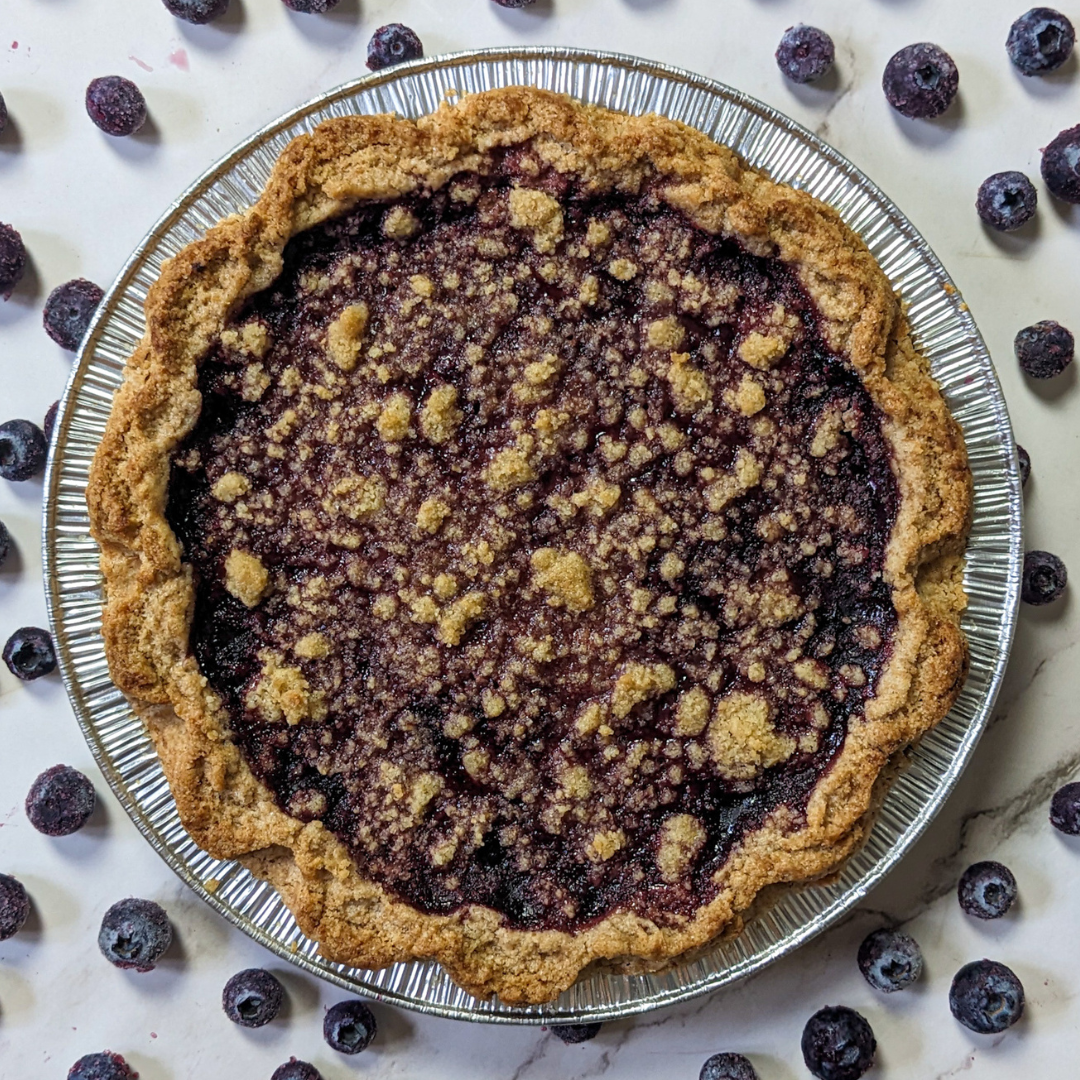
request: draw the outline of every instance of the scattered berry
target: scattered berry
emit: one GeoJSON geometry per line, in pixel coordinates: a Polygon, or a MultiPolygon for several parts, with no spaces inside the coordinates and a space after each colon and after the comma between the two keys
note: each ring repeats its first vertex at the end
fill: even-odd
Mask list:
{"type": "Polygon", "coordinates": [[[602,1026],[601,1022],[582,1024],[552,1025],[551,1032],[565,1044],[570,1045],[579,1044],[591,1040],[597,1036],[602,1026]]]}
{"type": "Polygon", "coordinates": [[[957,893],[960,905],[964,912],[976,918],[987,920],[999,918],[1005,915],[1016,900],[1017,884],[1014,876],[1009,869],[999,862],[989,860],[974,864],[967,869],[959,880],[957,893]]]}
{"type": "Polygon", "coordinates": [[[11,542],[10,534],[6,526],[0,520],[0,567],[2,567],[10,550],[11,542]]]}
{"type": "Polygon", "coordinates": [[[2,132],[6,127],[8,119],[8,112],[6,104],[2,94],[0,94],[0,132],[2,132]]]}
{"type": "Polygon", "coordinates": [[[0,873],[0,941],[8,939],[18,932],[26,922],[30,912],[30,901],[24,886],[14,877],[0,873]]]}
{"type": "Polygon", "coordinates": [[[1014,348],[1017,359],[1024,373],[1033,378],[1046,379],[1060,374],[1072,362],[1074,355],[1074,337],[1070,331],[1053,320],[1044,320],[1020,330],[1014,338],[1014,348]]]}
{"type": "Polygon", "coordinates": [[[985,959],[967,964],[955,975],[950,989],[949,1002],[952,1015],[966,1027],[980,1034],[992,1034],[1002,1032],[1020,1019],[1024,1009],[1025,1000],[1023,986],[1013,971],[1003,964],[985,959]]]}
{"type": "Polygon", "coordinates": [[[78,1060],[69,1071],[67,1080],[137,1080],[137,1075],[120,1055],[107,1051],[89,1054],[78,1060]]]}
{"type": "Polygon", "coordinates": [[[228,8],[229,0],[163,0],[165,8],[174,16],[189,23],[201,25],[209,22],[223,15],[228,8]]]}
{"type": "Polygon", "coordinates": [[[104,293],[100,287],[88,280],[79,278],[67,282],[54,289],[47,298],[43,314],[44,328],[52,340],[69,351],[77,351],[104,293]]]}
{"type": "Polygon", "coordinates": [[[1022,487],[1025,487],[1030,477],[1031,471],[1031,464],[1030,455],[1023,446],[1017,443],[1016,448],[1022,487]]]}
{"type": "Polygon", "coordinates": [[[844,1006],[822,1008],[810,1018],[804,1029],[801,1046],[805,1064],[811,1073],[820,1080],[857,1080],[874,1065],[876,1042],[871,1027],[860,1014],[844,1006]]]}
{"type": "Polygon", "coordinates": [[[1021,227],[1034,216],[1037,206],[1037,192],[1029,178],[1019,171],[1007,171],[994,174],[985,180],[979,188],[976,203],[977,213],[984,223],[999,231],[1011,231],[1021,227]]]}
{"type": "Polygon", "coordinates": [[[507,8],[521,8],[533,4],[536,0],[494,0],[494,2],[500,6],[507,8]]]}
{"type": "Polygon", "coordinates": [[[1011,26],[1006,45],[1009,58],[1021,73],[1027,76],[1044,74],[1059,68],[1070,57],[1075,41],[1075,34],[1073,26],[1069,19],[1059,12],[1045,7],[1038,7],[1030,10],[1016,20],[1011,26]]]}
{"type": "Polygon", "coordinates": [[[93,80],[88,86],[85,97],[86,110],[92,121],[107,134],[118,137],[131,135],[142,127],[147,117],[146,99],[134,82],[120,76],[105,76],[93,80]]]}
{"type": "Polygon", "coordinates": [[[323,1080],[321,1073],[311,1064],[297,1059],[293,1057],[287,1062],[278,1067],[272,1075],[271,1080],[323,1080]]]}
{"type": "Polygon", "coordinates": [[[378,70],[394,64],[423,57],[423,46],[418,36],[408,27],[399,23],[392,23],[376,29],[369,42],[367,53],[367,67],[372,70],[378,70]]]}
{"type": "Polygon", "coordinates": [[[0,296],[5,300],[9,299],[14,289],[24,274],[27,260],[27,253],[20,234],[15,228],[8,224],[0,223],[0,296]]]}
{"type": "Polygon", "coordinates": [[[94,811],[96,799],[92,784],[84,774],[66,765],[56,765],[39,775],[32,785],[25,801],[25,809],[32,826],[43,834],[56,837],[70,835],[83,827],[94,811]]]}
{"type": "Polygon", "coordinates": [[[896,930],[880,929],[870,934],[862,943],[858,951],[857,960],[860,971],[871,986],[885,993],[890,993],[904,989],[919,979],[923,969],[923,958],[919,944],[909,935],[896,930]]]}
{"type": "Polygon", "coordinates": [[[52,403],[46,412],[43,423],[43,433],[47,442],[51,443],[54,428],[59,406],[59,400],[52,403]]]}
{"type": "Polygon", "coordinates": [[[256,968],[243,970],[230,978],[223,989],[222,1006],[229,1019],[241,1026],[251,1028],[261,1027],[273,1020],[281,1008],[284,991],[281,983],[268,971],[256,968]]]}
{"type": "Polygon", "coordinates": [[[1051,824],[1060,831],[1069,835],[1080,835],[1080,783],[1074,782],[1063,786],[1056,791],[1051,801],[1050,816],[1051,824]]]}
{"type": "Polygon", "coordinates": [[[12,481],[25,481],[44,467],[47,456],[48,445],[41,430],[32,422],[17,418],[0,425],[0,477],[12,481]]]}
{"type": "Polygon", "coordinates": [[[752,1064],[745,1056],[735,1053],[719,1053],[707,1059],[702,1068],[698,1080],[758,1080],[758,1075],[752,1064]]]}
{"type": "Polygon", "coordinates": [[[1059,598],[1065,590],[1067,583],[1067,570],[1061,559],[1049,552],[1035,550],[1025,553],[1022,577],[1021,598],[1026,603],[1037,606],[1047,604],[1059,598]]]}
{"type": "Polygon", "coordinates": [[[802,84],[814,81],[824,76],[832,68],[835,58],[835,49],[833,41],[827,33],[813,26],[799,24],[787,29],[784,33],[775,54],[776,60],[781,72],[791,81],[802,84]]]}
{"type": "Polygon", "coordinates": [[[2,655],[4,661],[11,673],[23,681],[31,681],[49,674],[55,669],[57,661],[51,635],[43,629],[35,627],[24,627],[15,631],[5,644],[2,655]]]}
{"type": "Polygon", "coordinates": [[[314,14],[321,14],[325,13],[336,6],[339,0],[282,0],[288,8],[299,13],[314,14]]]}
{"type": "Polygon", "coordinates": [[[336,1003],[328,1010],[324,1018],[323,1031],[326,1042],[333,1049],[345,1054],[356,1054],[366,1049],[377,1033],[376,1019],[367,1005],[358,999],[351,999],[336,1003]]]}
{"type": "Polygon", "coordinates": [[[933,118],[946,111],[954,99],[958,90],[959,74],[955,64],[949,55],[937,45],[930,43],[918,43],[903,48],[890,59],[884,71],[882,85],[887,100],[901,114],[910,118],[933,118]]]}
{"type": "Polygon", "coordinates": [[[113,904],[104,915],[98,937],[98,945],[104,957],[118,968],[149,972],[171,944],[173,933],[166,913],[156,902],[135,898],[128,898],[113,904]]]}
{"type": "Polygon", "coordinates": [[[1069,203],[1080,203],[1080,125],[1061,131],[1043,150],[1041,162],[1041,175],[1048,188],[1055,196],[1069,203]]]}

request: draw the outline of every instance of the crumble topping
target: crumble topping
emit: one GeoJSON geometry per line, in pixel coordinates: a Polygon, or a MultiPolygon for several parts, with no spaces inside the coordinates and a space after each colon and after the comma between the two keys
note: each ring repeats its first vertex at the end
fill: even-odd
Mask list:
{"type": "Polygon", "coordinates": [[[289,242],[280,279],[237,314],[201,367],[202,418],[175,455],[168,514],[197,580],[192,643],[202,671],[228,707],[233,737],[254,771],[293,817],[321,821],[347,844],[361,871],[428,912],[482,902],[519,927],[578,927],[622,905],[662,922],[699,907],[739,837],[781,807],[795,828],[809,791],[838,751],[888,655],[896,618],[880,570],[897,497],[879,415],[856,377],[820,338],[815,307],[783,264],[696,229],[647,189],[634,196],[588,197],[520,148],[492,158],[491,171],[392,205],[366,204],[289,242]]]}

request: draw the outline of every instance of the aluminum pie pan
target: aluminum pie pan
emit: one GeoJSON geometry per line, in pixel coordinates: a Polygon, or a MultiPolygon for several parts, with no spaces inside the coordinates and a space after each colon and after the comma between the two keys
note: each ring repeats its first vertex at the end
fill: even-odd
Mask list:
{"type": "Polygon", "coordinates": [[[791,952],[841,918],[899,861],[940,809],[963,770],[986,724],[1006,667],[1018,606],[1022,541],[1021,485],[1006,405],[985,345],[962,299],[932,250],[894,204],[852,164],[805,128],[755,99],[699,75],[631,56],[551,47],[484,50],[423,59],[347,83],[294,110],[252,136],[204,174],[165,213],[132,255],[98,309],[62,400],[47,472],[43,532],[46,595],[61,670],[75,713],[102,773],[134,822],[156,851],[201,898],[244,932],[290,963],[356,993],[442,1017],[516,1024],[612,1020],[676,1003],[733,983],[791,952]],[[199,849],[183,828],[158,759],[143,725],[109,677],[101,632],[102,588],[97,546],[89,534],[85,494],[91,460],[102,435],[124,364],[144,332],[143,302],[163,262],[228,214],[244,210],[258,197],[282,148],[329,117],[390,112],[413,118],[432,111],[448,96],[518,84],[534,85],[570,94],[579,100],[633,113],[655,112],[685,122],[737,151],[751,166],[829,202],[868,244],[906,306],[916,346],[928,359],[967,442],[974,482],[974,510],[964,581],[970,604],[962,620],[971,651],[971,671],[954,709],[916,748],[887,791],[867,840],[829,883],[789,889],[751,918],[740,935],[658,973],[631,975],[589,974],[546,1006],[515,1007],[468,996],[433,962],[406,962],[375,972],[327,962],[302,932],[274,889],[234,861],[215,859],[199,849]]]}

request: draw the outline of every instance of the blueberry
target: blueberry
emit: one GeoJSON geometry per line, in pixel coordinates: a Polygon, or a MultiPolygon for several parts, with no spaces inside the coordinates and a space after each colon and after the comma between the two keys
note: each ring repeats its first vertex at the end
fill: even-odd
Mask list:
{"type": "Polygon", "coordinates": [[[1021,227],[1034,216],[1037,206],[1037,192],[1029,178],[1019,171],[1007,171],[994,174],[987,178],[979,188],[976,203],[977,213],[984,223],[999,231],[1011,231],[1021,227]]]}
{"type": "Polygon", "coordinates": [[[163,0],[163,4],[170,14],[184,21],[194,24],[205,24],[223,15],[228,8],[229,0],[163,0]]]}
{"type": "Polygon", "coordinates": [[[40,471],[46,461],[48,445],[41,430],[32,422],[17,418],[0,425],[0,477],[12,481],[24,481],[40,471]]]}
{"type": "Polygon", "coordinates": [[[951,57],[937,45],[930,43],[917,43],[901,49],[888,61],[883,76],[882,85],[887,100],[901,114],[910,118],[933,118],[946,111],[956,96],[959,82],[959,73],[951,57]]]}
{"type": "Polygon", "coordinates": [[[1022,486],[1025,487],[1030,477],[1031,471],[1031,464],[1030,455],[1022,445],[1016,443],[1016,449],[1022,486]]]}
{"type": "Polygon", "coordinates": [[[59,400],[52,403],[46,412],[43,423],[43,433],[47,443],[51,443],[54,428],[59,406],[59,400]]]}
{"type": "Polygon", "coordinates": [[[0,941],[8,939],[18,932],[26,922],[30,912],[30,901],[24,886],[16,878],[0,873],[0,941]]]}
{"type": "Polygon", "coordinates": [[[1080,125],[1061,131],[1043,150],[1041,162],[1041,174],[1046,185],[1053,194],[1064,201],[1071,203],[1080,203],[1080,125]]]}
{"type": "Polygon", "coordinates": [[[1014,348],[1017,359],[1023,371],[1032,378],[1045,379],[1059,375],[1072,362],[1074,355],[1074,337],[1070,331],[1053,320],[1044,320],[1020,330],[1014,338],[1014,348]]]}
{"type": "Polygon", "coordinates": [[[885,993],[890,993],[904,989],[919,979],[923,969],[923,957],[918,943],[911,936],[896,930],[880,929],[867,936],[858,949],[857,960],[860,971],[871,986],[885,993]]]}
{"type": "Polygon", "coordinates": [[[1049,552],[1034,550],[1025,553],[1022,577],[1021,598],[1025,603],[1037,606],[1047,604],[1059,598],[1065,590],[1067,583],[1067,570],[1061,559],[1049,552]]]}
{"type": "Polygon", "coordinates": [[[173,932],[166,913],[156,902],[129,897],[114,904],[105,913],[98,936],[98,944],[103,956],[118,968],[149,972],[171,944],[173,932]]]}
{"type": "Polygon", "coordinates": [[[601,1022],[582,1024],[552,1025],[551,1032],[565,1044],[570,1045],[579,1044],[591,1040],[597,1036],[602,1026],[601,1022]]]}
{"type": "Polygon", "coordinates": [[[2,655],[4,661],[11,673],[23,681],[31,681],[50,673],[56,668],[56,657],[51,635],[45,630],[35,627],[24,627],[15,631],[5,644],[2,655]]]}
{"type": "Polygon", "coordinates": [[[0,132],[2,132],[6,127],[8,120],[8,112],[6,104],[2,94],[0,94],[0,132]]]}
{"type": "Polygon", "coordinates": [[[1013,971],[1003,964],[985,959],[967,964],[955,975],[950,989],[949,1002],[952,1015],[966,1027],[980,1034],[994,1034],[1003,1031],[1019,1020],[1023,1013],[1025,1001],[1023,986],[1013,971]]]}
{"type": "Polygon", "coordinates": [[[964,912],[976,918],[987,920],[1000,918],[1006,914],[1016,900],[1017,884],[1014,876],[1008,868],[996,861],[982,861],[970,866],[960,878],[957,891],[959,903],[964,912]]]}
{"type": "Polygon", "coordinates": [[[822,1008],[809,1019],[802,1034],[801,1046],[805,1064],[811,1073],[820,1080],[857,1080],[873,1066],[876,1050],[876,1042],[870,1025],[860,1014],[844,1006],[822,1008]]]}
{"type": "Polygon", "coordinates": [[[139,130],[147,120],[147,108],[145,98],[135,83],[123,77],[114,75],[96,78],[88,85],[85,96],[86,111],[94,124],[107,134],[117,137],[128,136],[139,130]]]}
{"type": "Polygon", "coordinates": [[[0,567],[2,567],[11,547],[11,539],[9,531],[2,521],[0,521],[0,567]]]}
{"type": "Polygon", "coordinates": [[[56,765],[42,773],[33,782],[25,802],[27,816],[34,828],[45,835],[57,837],[70,835],[83,827],[94,811],[96,800],[94,789],[89,779],[79,771],[65,765],[56,765]]]}
{"type": "Polygon", "coordinates": [[[228,980],[222,992],[222,1006],[229,1019],[241,1026],[251,1028],[261,1027],[273,1020],[281,1008],[284,991],[281,983],[267,970],[254,968],[241,971],[228,980]]]}
{"type": "Polygon", "coordinates": [[[745,1056],[735,1053],[719,1053],[706,1060],[699,1075],[699,1080],[758,1080],[758,1075],[752,1064],[745,1056]]]}
{"type": "Polygon", "coordinates": [[[107,1051],[89,1054],[78,1060],[69,1071],[67,1080],[136,1080],[137,1075],[120,1055],[107,1051]]]}
{"type": "Polygon", "coordinates": [[[494,2],[500,6],[507,8],[521,8],[535,3],[535,0],[494,0],[494,2]]]}
{"type": "Polygon", "coordinates": [[[1027,76],[1039,75],[1055,70],[1065,63],[1072,51],[1075,40],[1074,28],[1069,19],[1059,12],[1044,6],[1029,10],[1012,24],[1006,43],[1006,48],[1010,59],[1020,72],[1027,76]]]}
{"type": "Polygon", "coordinates": [[[311,1064],[297,1059],[293,1057],[287,1062],[278,1067],[272,1075],[271,1080],[323,1080],[321,1073],[311,1064]]]}
{"type": "Polygon", "coordinates": [[[358,999],[350,999],[336,1004],[329,1009],[324,1017],[323,1032],[327,1044],[333,1049],[345,1054],[356,1054],[366,1049],[377,1033],[376,1019],[367,1005],[358,999]]]}
{"type": "Polygon", "coordinates": [[[829,35],[818,28],[799,23],[785,31],[774,55],[781,72],[791,81],[802,84],[814,81],[824,76],[832,68],[835,58],[835,49],[833,41],[829,35]]]}
{"type": "Polygon", "coordinates": [[[50,338],[62,347],[70,351],[77,351],[104,293],[100,287],[84,278],[69,281],[55,288],[47,298],[43,314],[43,325],[50,338]]]}
{"type": "Polygon", "coordinates": [[[1055,828],[1068,835],[1080,835],[1080,783],[1074,782],[1065,785],[1058,789],[1052,798],[1050,812],[1050,821],[1055,828]]]}
{"type": "Polygon", "coordinates": [[[376,29],[369,42],[367,53],[367,67],[372,70],[378,70],[397,63],[416,59],[423,56],[423,46],[418,36],[408,27],[399,23],[392,23],[376,29]]]}
{"type": "Polygon", "coordinates": [[[323,14],[335,7],[339,0],[283,0],[286,6],[292,10],[300,13],[313,14],[323,14]]]}
{"type": "Polygon", "coordinates": [[[15,287],[21,279],[25,271],[27,259],[26,249],[19,232],[10,225],[0,222],[0,296],[5,300],[9,299],[15,287]]]}

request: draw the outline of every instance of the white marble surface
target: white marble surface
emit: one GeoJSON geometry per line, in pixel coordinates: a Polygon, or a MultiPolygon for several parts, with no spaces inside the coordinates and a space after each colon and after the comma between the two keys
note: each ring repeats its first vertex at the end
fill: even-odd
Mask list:
{"type": "MultiPolygon", "coordinates": [[[[763,1080],[805,1077],[797,1043],[804,1019],[823,1004],[846,1003],[865,1013],[880,1040],[877,1075],[910,1080],[1073,1076],[1080,1042],[1080,941],[1075,932],[1080,846],[1055,834],[1046,823],[1047,799],[1057,785],[1080,774],[1074,603],[1068,598],[1047,611],[1023,611],[1006,686],[974,762],[928,835],[847,923],[740,987],[638,1020],[609,1024],[593,1043],[569,1048],[538,1029],[476,1027],[378,1007],[379,1041],[354,1060],[335,1055],[320,1040],[322,1009],[343,995],[270,957],[195,899],[139,837],[95,770],[57,677],[24,686],[0,669],[0,869],[24,880],[36,905],[28,929],[0,946],[0,1078],[61,1078],[80,1054],[108,1047],[124,1053],[147,1080],[266,1076],[291,1053],[315,1061],[326,1077],[542,1080],[549,1077],[696,1078],[703,1059],[724,1048],[749,1053],[763,1080]],[[1028,990],[1025,1021],[999,1038],[975,1037],[951,1020],[946,1001],[950,977],[961,964],[986,955],[1013,965],[1028,990]],[[171,913],[179,942],[156,971],[142,977],[114,970],[98,956],[93,939],[104,907],[131,893],[158,899],[171,913]],[[21,804],[34,775],[59,760],[83,769],[96,781],[102,805],[89,827],[74,837],[50,841],[28,826],[21,804]],[[866,986],[854,965],[855,950],[865,932],[891,919],[903,920],[927,953],[927,976],[915,990],[887,998],[866,986]],[[285,1015],[259,1032],[235,1029],[218,1008],[221,985],[236,969],[264,964],[281,975],[290,995],[285,1015]],[[1019,908],[998,924],[977,925],[959,912],[952,887],[966,864],[990,856],[1009,863],[1021,884],[1019,908]]],[[[71,361],[40,330],[42,298],[56,284],[80,274],[106,285],[165,204],[245,135],[295,104],[363,72],[364,45],[375,26],[399,20],[416,28],[429,53],[495,44],[558,43],[620,50],[668,61],[728,82],[774,105],[820,132],[880,184],[920,228],[956,278],[996,357],[1015,425],[1035,464],[1027,494],[1029,546],[1049,548],[1080,568],[1075,369],[1045,389],[1027,385],[1014,366],[1010,339],[1018,328],[1043,317],[1077,324],[1076,277],[1080,218],[1042,192],[1038,222],[1013,238],[988,236],[972,211],[976,187],[988,173],[1017,167],[1037,178],[1039,146],[1080,119],[1077,60],[1049,79],[1025,81],[1010,69],[1002,44],[1023,0],[986,0],[980,5],[914,0],[541,0],[529,11],[504,11],[487,0],[344,0],[330,17],[293,16],[276,0],[235,0],[221,25],[195,29],[172,19],[156,0],[1,0],[0,84],[15,123],[0,139],[0,217],[22,230],[35,269],[0,313],[0,414],[38,420],[62,389],[71,361]],[[953,53],[961,72],[961,101],[937,123],[906,122],[890,111],[878,88],[882,66],[895,49],[918,40],[934,40],[953,53]],[[146,92],[153,123],[135,139],[110,140],[90,125],[81,103],[88,79],[113,72],[134,78],[146,92]],[[838,45],[838,78],[825,89],[786,86],[771,59],[782,29],[801,19],[830,30],[838,45]]],[[[38,544],[41,483],[0,484],[0,512],[19,548],[0,572],[0,638],[24,623],[45,623],[38,544]]]]}

